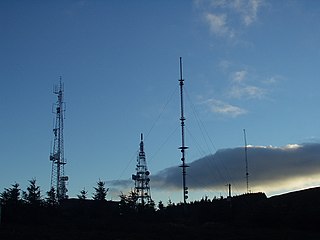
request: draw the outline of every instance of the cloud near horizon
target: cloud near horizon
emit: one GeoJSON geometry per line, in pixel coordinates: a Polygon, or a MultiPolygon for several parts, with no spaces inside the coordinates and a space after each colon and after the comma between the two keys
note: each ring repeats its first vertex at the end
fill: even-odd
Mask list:
{"type": "MultiPolygon", "coordinates": [[[[306,143],[302,144],[293,144],[282,147],[264,146],[248,146],[249,180],[250,190],[272,193],[307,187],[316,184],[320,182],[320,163],[319,159],[320,153],[320,143],[306,143]]],[[[235,189],[245,192],[246,187],[245,172],[245,162],[244,147],[231,148],[218,150],[215,154],[209,155],[189,163],[189,167],[187,170],[187,186],[192,190],[201,190],[220,191],[226,188],[225,185],[231,183],[235,189]]],[[[174,166],[165,169],[151,176],[151,187],[154,189],[175,191],[181,189],[181,168],[174,166]]],[[[117,188],[132,186],[132,181],[125,180],[109,182],[117,188]]]]}

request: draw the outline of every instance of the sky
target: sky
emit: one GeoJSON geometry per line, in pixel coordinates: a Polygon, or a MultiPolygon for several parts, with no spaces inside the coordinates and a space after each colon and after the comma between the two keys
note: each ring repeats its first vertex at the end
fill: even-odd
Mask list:
{"type": "Polygon", "coordinates": [[[28,185],[28,180],[36,179],[44,198],[50,187],[51,165],[49,158],[53,136],[53,104],[58,100],[52,91],[62,77],[66,107],[64,123],[65,174],[69,176],[68,197],[75,198],[83,188],[91,199],[97,180],[105,181],[109,189],[108,200],[117,200],[121,192],[125,194],[135,187],[130,175],[134,174],[141,133],[143,133],[147,163],[151,174],[150,188],[154,202],[182,202],[180,156],[178,148],[181,144],[179,88],[179,57],[183,61],[186,137],[186,163],[191,166],[187,170],[187,183],[190,201],[227,195],[227,184],[232,184],[233,195],[246,193],[244,138],[243,129],[247,130],[249,186],[250,192],[265,192],[268,196],[320,185],[320,112],[319,108],[320,70],[318,64],[320,57],[320,1],[218,0],[151,0],[89,1],[85,0],[47,1],[34,0],[30,1],[5,0],[0,2],[0,78],[2,91],[0,97],[1,125],[0,192],[17,182],[24,191],[28,185]]]}

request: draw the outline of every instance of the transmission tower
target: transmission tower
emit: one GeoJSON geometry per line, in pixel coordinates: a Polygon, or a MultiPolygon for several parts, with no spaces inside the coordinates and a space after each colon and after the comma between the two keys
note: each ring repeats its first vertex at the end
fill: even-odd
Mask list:
{"type": "Polygon", "coordinates": [[[64,124],[63,124],[65,108],[65,104],[63,100],[63,95],[64,91],[60,76],[60,81],[59,85],[55,86],[53,93],[57,95],[57,101],[54,105],[55,123],[53,130],[54,135],[54,139],[52,151],[50,155],[50,161],[52,162],[51,183],[51,188],[53,187],[56,192],[57,200],[62,200],[68,198],[67,194],[67,190],[66,186],[68,179],[64,172],[64,167],[66,163],[64,156],[64,145],[63,132],[64,124]]]}
{"type": "Polygon", "coordinates": [[[132,180],[136,181],[135,182],[135,188],[134,192],[135,192],[137,199],[136,203],[142,205],[140,206],[144,206],[152,203],[153,202],[151,198],[150,185],[149,186],[150,179],[149,177],[150,173],[147,168],[146,158],[144,150],[143,134],[141,134],[141,139],[140,144],[139,153],[137,157],[136,174],[132,174],[132,180]]]}
{"type": "Polygon", "coordinates": [[[183,90],[184,80],[182,76],[182,59],[180,56],[180,80],[179,78],[180,93],[181,113],[180,122],[181,120],[181,130],[182,142],[181,147],[178,148],[181,150],[182,157],[181,158],[182,164],[179,166],[182,168],[183,188],[183,201],[185,205],[186,203],[186,201],[188,197],[188,188],[186,185],[186,168],[189,167],[185,162],[185,150],[189,148],[185,146],[185,142],[184,129],[185,125],[184,121],[187,119],[184,116],[183,94],[183,90]]]}
{"type": "Polygon", "coordinates": [[[244,138],[245,148],[244,147],[245,152],[245,156],[246,172],[246,183],[247,193],[249,193],[250,192],[249,187],[249,177],[248,166],[247,151],[247,142],[246,135],[246,131],[247,130],[243,129],[244,134],[244,138]]]}

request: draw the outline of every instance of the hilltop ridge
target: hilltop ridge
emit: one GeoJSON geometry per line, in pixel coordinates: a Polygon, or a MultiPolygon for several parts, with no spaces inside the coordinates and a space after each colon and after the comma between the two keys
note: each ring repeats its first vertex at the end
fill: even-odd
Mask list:
{"type": "Polygon", "coordinates": [[[316,187],[273,196],[268,198],[264,193],[251,193],[222,199],[203,199],[189,203],[185,206],[181,204],[173,204],[157,211],[152,210],[139,212],[127,211],[120,202],[111,201],[99,202],[92,200],[68,199],[55,208],[47,207],[18,206],[14,207],[3,206],[2,217],[2,223],[0,227],[0,233],[1,239],[69,239],[136,239],[160,239],[173,237],[177,239],[269,239],[320,239],[319,222],[318,217],[320,213],[320,188],[316,187]],[[141,226],[143,226],[144,236],[139,235],[141,226]]]}

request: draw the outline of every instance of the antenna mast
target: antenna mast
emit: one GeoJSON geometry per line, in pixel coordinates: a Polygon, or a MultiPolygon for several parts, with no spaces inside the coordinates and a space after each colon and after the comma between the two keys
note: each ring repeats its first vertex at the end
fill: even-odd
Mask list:
{"type": "Polygon", "coordinates": [[[249,177],[248,166],[247,151],[247,145],[246,132],[244,128],[243,130],[244,134],[245,150],[245,156],[246,172],[246,181],[247,193],[249,193],[249,177]]]}
{"type": "Polygon", "coordinates": [[[144,207],[146,205],[153,203],[153,202],[151,198],[150,188],[149,181],[150,183],[150,179],[149,177],[150,173],[147,168],[146,158],[144,150],[143,134],[141,132],[141,139],[139,147],[139,153],[137,159],[136,172],[137,173],[132,175],[132,180],[136,181],[135,182],[135,193],[137,198],[137,202],[140,206],[144,207]]]}
{"type": "Polygon", "coordinates": [[[189,167],[185,162],[185,150],[189,148],[185,146],[185,142],[184,129],[185,125],[184,121],[186,120],[184,116],[183,94],[183,90],[184,80],[182,76],[182,59],[180,56],[180,77],[179,81],[180,89],[180,93],[181,111],[181,115],[180,119],[181,123],[181,132],[182,142],[181,147],[178,148],[181,150],[182,157],[181,158],[182,163],[180,166],[182,169],[183,190],[183,201],[185,205],[188,197],[188,188],[186,185],[186,168],[189,167]]]}
{"type": "Polygon", "coordinates": [[[63,93],[64,91],[62,82],[60,76],[60,81],[59,85],[54,87],[53,93],[57,95],[58,98],[56,103],[54,104],[55,108],[55,125],[53,129],[54,137],[54,142],[52,151],[50,155],[50,161],[52,161],[51,185],[51,188],[54,188],[56,192],[56,196],[58,201],[68,198],[66,184],[68,180],[68,176],[64,176],[64,166],[66,163],[64,156],[64,149],[63,130],[64,126],[63,124],[65,108],[65,104],[63,100],[63,93]]]}

